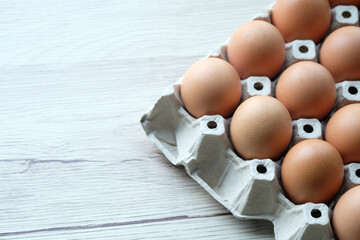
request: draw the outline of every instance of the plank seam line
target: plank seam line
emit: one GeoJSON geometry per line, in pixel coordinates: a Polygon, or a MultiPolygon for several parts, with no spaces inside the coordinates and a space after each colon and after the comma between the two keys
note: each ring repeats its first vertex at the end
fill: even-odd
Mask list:
{"type": "Polygon", "coordinates": [[[48,163],[54,163],[71,164],[75,163],[94,162],[101,162],[103,161],[91,160],[80,159],[68,160],[49,159],[47,160],[29,159],[2,159],[4,160],[0,160],[0,162],[26,162],[27,164],[27,166],[25,170],[18,172],[15,173],[25,173],[29,171],[33,165],[37,164],[48,163]]]}
{"type": "Polygon", "coordinates": [[[153,219],[149,219],[133,221],[114,223],[99,224],[79,226],[58,227],[43,229],[37,229],[24,231],[14,232],[10,232],[0,233],[0,236],[12,236],[25,234],[38,233],[46,232],[67,231],[71,231],[102,228],[107,228],[123,226],[143,224],[152,223],[157,223],[161,222],[174,221],[191,219],[195,219],[210,218],[222,216],[231,215],[231,213],[218,213],[218,214],[191,216],[184,215],[180,216],[169,217],[153,219]]]}

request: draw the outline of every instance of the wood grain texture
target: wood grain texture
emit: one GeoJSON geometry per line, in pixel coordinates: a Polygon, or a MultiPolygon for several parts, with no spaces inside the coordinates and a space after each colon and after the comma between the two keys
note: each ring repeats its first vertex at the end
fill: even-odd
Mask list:
{"type": "Polygon", "coordinates": [[[179,0],[175,3],[163,0],[141,0],[123,1],[107,0],[72,1],[50,0],[19,1],[3,0],[0,4],[2,11],[0,19],[0,134],[0,239],[269,239],[273,239],[272,224],[264,221],[245,221],[236,219],[192,180],[188,177],[183,168],[172,166],[145,135],[139,123],[141,115],[153,104],[165,88],[176,81],[192,63],[228,38],[237,27],[249,20],[260,10],[270,4],[272,0],[250,1],[204,1],[179,0]]]}

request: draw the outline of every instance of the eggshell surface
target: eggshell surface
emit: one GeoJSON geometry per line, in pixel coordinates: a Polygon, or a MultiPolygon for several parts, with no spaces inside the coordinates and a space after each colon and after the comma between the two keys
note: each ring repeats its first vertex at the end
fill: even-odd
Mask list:
{"type": "Polygon", "coordinates": [[[332,222],[332,226],[335,233],[338,239],[343,240],[351,240],[360,239],[360,186],[356,186],[346,192],[341,197],[336,204],[333,213],[332,222]]]}
{"type": "Polygon", "coordinates": [[[329,71],[324,67],[317,63],[309,61],[302,61],[291,66],[284,71],[280,77],[276,87],[276,98],[282,102],[286,106],[290,113],[293,120],[300,118],[314,118],[323,119],[331,110],[336,98],[336,88],[334,80],[329,71]]]}
{"type": "Polygon", "coordinates": [[[286,196],[296,204],[302,204],[307,202],[320,203],[325,203],[331,199],[338,191],[342,183],[344,175],[343,163],[340,155],[336,149],[330,144],[325,141],[317,139],[311,139],[302,141],[294,146],[290,150],[286,155],[281,168],[281,179],[286,196]]]}
{"type": "Polygon", "coordinates": [[[329,28],[331,21],[331,9],[328,0],[277,0],[274,6],[272,17],[273,24],[277,27],[284,37],[286,42],[290,42],[296,40],[311,40],[317,43],[321,40],[329,28]]]}
{"type": "Polygon", "coordinates": [[[241,97],[241,83],[237,71],[226,61],[216,58],[207,58],[199,61],[192,65],[185,74],[181,84],[181,97],[187,111],[196,118],[198,118],[204,115],[214,115],[218,114],[226,118],[231,115],[238,105],[241,97]]]}
{"type": "Polygon", "coordinates": [[[329,0],[329,1],[331,8],[333,8],[339,5],[353,5],[359,7],[360,7],[360,0],[329,0]]]}
{"type": "Polygon", "coordinates": [[[360,103],[355,103],[346,106],[338,110],[329,120],[325,130],[325,137],[326,141],[333,145],[337,149],[341,155],[345,164],[356,162],[360,163],[360,103]]]}
{"type": "Polygon", "coordinates": [[[244,79],[253,76],[266,76],[272,80],[280,71],[285,59],[285,43],[281,34],[272,24],[262,21],[251,21],[240,26],[233,34],[229,42],[227,52],[229,61],[237,70],[241,78],[244,79]]]}
{"type": "Polygon", "coordinates": [[[320,50],[320,63],[330,71],[334,78],[336,82],[340,82],[346,80],[360,80],[360,28],[353,26],[348,26],[340,28],[329,35],[325,40],[320,50]]]}
{"type": "Polygon", "coordinates": [[[289,144],[292,136],[292,124],[290,115],[284,105],[274,98],[267,96],[254,96],[245,101],[238,107],[233,116],[230,126],[230,133],[232,142],[235,149],[240,156],[245,159],[264,159],[269,158],[275,160],[282,154],[289,144]]]}

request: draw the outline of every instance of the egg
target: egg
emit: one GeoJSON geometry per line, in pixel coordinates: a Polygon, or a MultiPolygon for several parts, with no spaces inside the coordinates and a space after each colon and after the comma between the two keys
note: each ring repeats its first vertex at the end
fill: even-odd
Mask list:
{"type": "Polygon", "coordinates": [[[323,119],[331,110],[336,98],[336,88],[334,80],[330,72],[324,67],[317,63],[309,61],[303,61],[294,64],[288,68],[281,74],[276,87],[276,98],[286,106],[292,117],[292,119],[305,118],[314,118],[323,119]]]}
{"type": "Polygon", "coordinates": [[[332,227],[338,239],[343,240],[353,240],[360,239],[360,186],[355,186],[343,194],[336,204],[333,212],[332,221],[332,227]]]}
{"type": "Polygon", "coordinates": [[[273,8],[272,19],[273,23],[283,35],[286,42],[290,42],[296,40],[311,40],[317,43],[321,40],[329,28],[331,21],[331,9],[328,0],[277,0],[273,8]]]}
{"type": "Polygon", "coordinates": [[[182,100],[187,111],[196,118],[198,118],[204,115],[214,115],[218,114],[226,118],[232,114],[238,105],[241,97],[241,84],[239,76],[237,72],[231,64],[219,58],[205,58],[197,62],[190,67],[185,74],[182,80],[180,91],[182,100]]]}
{"type": "Polygon", "coordinates": [[[360,28],[353,26],[346,26],[348,27],[343,27],[331,33],[325,40],[320,50],[320,55],[319,59],[321,64],[329,70],[333,76],[336,82],[340,82],[346,80],[360,80],[360,28]]]}
{"type": "Polygon", "coordinates": [[[254,96],[243,102],[236,110],[231,121],[230,128],[230,134],[232,143],[237,153],[244,159],[264,159],[269,158],[275,160],[282,154],[289,144],[292,136],[292,124],[290,115],[284,105],[276,99],[268,96],[254,96]]]}
{"type": "Polygon", "coordinates": [[[292,147],[286,155],[281,168],[281,180],[286,196],[296,204],[302,204],[307,202],[320,203],[326,203],[336,194],[342,184],[344,173],[343,163],[340,155],[336,149],[330,144],[325,141],[317,139],[310,139],[308,140],[304,140],[292,147]]]}
{"type": "Polygon", "coordinates": [[[359,7],[360,7],[360,0],[329,0],[329,1],[331,8],[333,8],[339,5],[353,5],[359,7]]]}
{"type": "Polygon", "coordinates": [[[239,76],[243,79],[253,76],[266,76],[272,80],[280,71],[285,59],[285,44],[281,33],[272,25],[264,21],[251,21],[240,26],[233,34],[230,39],[227,50],[229,62],[237,69],[239,76]]]}
{"type": "Polygon", "coordinates": [[[338,110],[329,120],[325,130],[325,140],[330,143],[338,150],[342,157],[345,164],[356,162],[360,163],[360,103],[355,103],[346,106],[338,110]]]}

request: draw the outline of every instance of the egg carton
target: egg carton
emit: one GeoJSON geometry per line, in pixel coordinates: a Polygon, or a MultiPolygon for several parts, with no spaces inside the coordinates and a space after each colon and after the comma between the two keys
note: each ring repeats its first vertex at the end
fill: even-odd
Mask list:
{"type": "MultiPolygon", "coordinates": [[[[150,110],[143,115],[140,121],[146,133],[172,164],[184,166],[188,174],[214,198],[231,212],[236,218],[245,219],[261,219],[271,221],[274,226],[274,232],[276,239],[335,239],[330,222],[333,207],[340,196],[347,190],[360,183],[360,163],[352,163],[344,166],[344,180],[341,188],[331,202],[318,204],[310,203],[295,205],[285,195],[281,186],[280,172],[282,160],[284,156],[274,161],[270,159],[262,159],[244,160],[236,154],[230,142],[229,129],[231,118],[225,120],[221,115],[206,116],[196,119],[185,110],[180,93],[182,77],[176,83],[165,90],[160,98],[150,110]]],[[[315,45],[311,40],[296,40],[286,44],[286,59],[282,70],[297,62],[305,60],[316,61],[321,44],[315,45]]],[[[289,148],[302,140],[315,138],[322,139],[328,118],[321,122],[317,119],[298,119],[293,122],[293,136],[289,148]]],[[[242,101],[257,95],[274,96],[276,81],[271,81],[266,77],[250,77],[242,81],[242,101]]],[[[337,84],[337,97],[333,112],[345,105],[355,102],[360,102],[360,80],[358,81],[346,81],[337,84]]],[[[338,6],[332,10],[333,18],[331,27],[332,31],[337,27],[341,27],[342,19],[334,18],[341,11],[348,11],[353,6],[338,6]]],[[[217,57],[227,60],[227,42],[209,53],[206,57],[217,57]]],[[[254,19],[267,21],[271,22],[272,5],[266,10],[257,15],[254,19]]],[[[359,13],[352,10],[352,17],[359,13]]]]}

